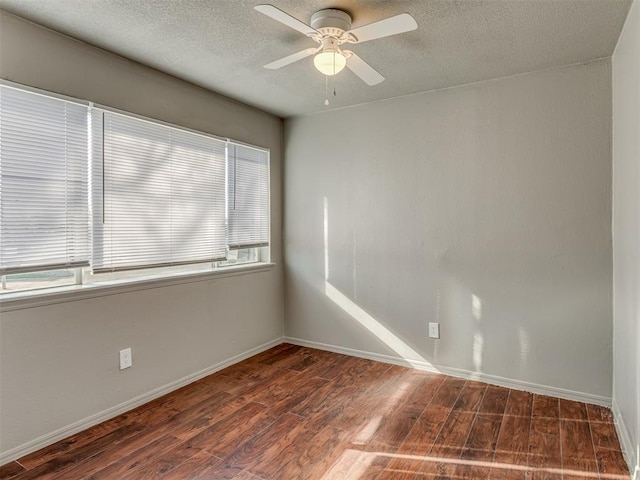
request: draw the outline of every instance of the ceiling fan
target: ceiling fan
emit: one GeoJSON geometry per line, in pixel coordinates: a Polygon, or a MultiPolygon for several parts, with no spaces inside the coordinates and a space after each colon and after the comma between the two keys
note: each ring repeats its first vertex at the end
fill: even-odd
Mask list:
{"type": "Polygon", "coordinates": [[[278,69],[285,66],[315,54],[314,64],[319,71],[328,76],[334,75],[340,72],[345,66],[371,87],[385,80],[383,76],[353,52],[349,50],[341,50],[341,45],[348,43],[356,44],[402,33],[417,29],[417,24],[412,16],[406,13],[401,14],[359,27],[351,28],[351,15],[339,9],[322,9],[311,16],[311,27],[272,5],[255,5],[256,10],[287,26],[300,32],[314,40],[320,46],[306,49],[270,63],[263,67],[270,69],[278,69]]]}

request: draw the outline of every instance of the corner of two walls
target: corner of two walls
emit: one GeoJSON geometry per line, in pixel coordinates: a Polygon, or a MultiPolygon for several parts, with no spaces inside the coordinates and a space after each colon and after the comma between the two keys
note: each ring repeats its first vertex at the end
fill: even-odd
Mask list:
{"type": "Polygon", "coordinates": [[[640,7],[636,1],[632,5],[613,57],[613,264],[613,300],[614,324],[613,339],[614,346],[613,369],[613,409],[616,417],[619,437],[635,480],[640,480],[640,248],[640,7]]]}
{"type": "Polygon", "coordinates": [[[610,404],[612,360],[611,159],[611,62],[607,59],[586,64],[531,73],[286,120],[285,124],[284,241],[286,271],[285,332],[289,341],[480,379],[493,383],[595,403],[610,404]],[[428,322],[440,322],[441,339],[428,339],[428,322]]]}

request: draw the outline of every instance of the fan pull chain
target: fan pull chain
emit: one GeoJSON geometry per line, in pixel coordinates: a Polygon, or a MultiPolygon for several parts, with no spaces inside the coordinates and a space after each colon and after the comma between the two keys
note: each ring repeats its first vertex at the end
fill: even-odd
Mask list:
{"type": "MultiPolygon", "coordinates": [[[[336,94],[335,83],[336,70],[335,55],[335,51],[333,54],[334,59],[333,66],[332,85],[333,95],[335,98],[336,94]]],[[[328,76],[325,75],[325,98],[324,105],[327,106],[330,104],[328,97],[328,76]]]]}
{"type": "Polygon", "coordinates": [[[333,55],[333,65],[334,73],[332,77],[333,95],[335,98],[336,94],[335,85],[336,67],[336,62],[335,58],[336,56],[336,52],[334,52],[333,55]]]}
{"type": "Polygon", "coordinates": [[[328,94],[328,78],[329,77],[325,76],[325,98],[324,105],[327,106],[329,105],[328,94]]]}

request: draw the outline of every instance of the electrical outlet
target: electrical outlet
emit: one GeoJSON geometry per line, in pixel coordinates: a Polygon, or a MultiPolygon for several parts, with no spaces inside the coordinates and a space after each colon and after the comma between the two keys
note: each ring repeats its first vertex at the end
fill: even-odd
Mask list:
{"type": "Polygon", "coordinates": [[[440,337],[440,327],[439,323],[437,323],[429,322],[429,337],[432,338],[439,339],[440,337]]]}
{"type": "Polygon", "coordinates": [[[123,370],[132,366],[132,353],[131,348],[127,348],[127,349],[122,350],[119,352],[120,358],[120,370],[123,370]]]}

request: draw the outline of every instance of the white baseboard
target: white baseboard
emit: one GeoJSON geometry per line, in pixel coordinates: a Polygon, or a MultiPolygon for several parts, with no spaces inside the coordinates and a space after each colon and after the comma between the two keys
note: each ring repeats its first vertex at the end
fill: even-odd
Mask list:
{"type": "Polygon", "coordinates": [[[121,414],[209,375],[282,343],[284,338],[280,337],[220,362],[151,391],[69,425],[4,452],[0,453],[0,466],[60,440],[121,414]]]}
{"type": "Polygon", "coordinates": [[[458,368],[432,364],[427,362],[414,360],[408,361],[400,357],[359,350],[291,337],[284,336],[284,341],[288,343],[359,357],[382,362],[415,368],[436,373],[440,373],[456,377],[475,380],[508,388],[546,395],[603,406],[611,407],[611,398],[602,396],[522,381],[458,368]]]}
{"type": "Polygon", "coordinates": [[[637,446],[634,446],[629,431],[623,418],[620,410],[615,400],[612,403],[612,411],[618,436],[624,456],[629,468],[632,480],[640,480],[640,459],[637,455],[637,446]]]}

